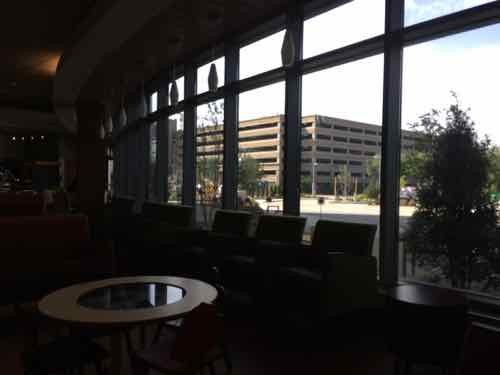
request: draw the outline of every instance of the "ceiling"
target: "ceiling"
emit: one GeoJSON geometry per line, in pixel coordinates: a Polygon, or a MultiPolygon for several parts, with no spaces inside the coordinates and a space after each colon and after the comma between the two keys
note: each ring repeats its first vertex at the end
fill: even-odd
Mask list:
{"type": "Polygon", "coordinates": [[[112,95],[110,88],[116,88],[118,92],[125,82],[129,90],[137,88],[142,80],[146,81],[174,62],[182,61],[204,51],[210,51],[216,43],[222,42],[226,36],[232,36],[251,29],[271,18],[284,12],[292,0],[174,0],[169,8],[158,13],[147,25],[143,27],[121,46],[113,51],[97,67],[83,89],[81,94],[83,99],[105,98],[112,95]]]}
{"type": "MultiPolygon", "coordinates": [[[[12,108],[43,112],[54,112],[54,80],[56,69],[60,70],[59,58],[63,56],[62,66],[73,57],[80,58],[91,51],[94,44],[99,44],[100,35],[92,34],[105,19],[110,29],[116,25],[123,28],[114,32],[125,36],[106,52],[101,51],[91,70],[89,67],[84,79],[77,75],[63,75],[65,80],[83,80],[78,89],[78,97],[82,99],[103,100],[110,96],[110,87],[119,88],[125,82],[129,90],[136,88],[143,80],[147,81],[170,64],[210,49],[226,37],[246,31],[284,12],[289,4],[298,0],[175,0],[159,2],[147,2],[120,0],[36,0],[30,1],[9,1],[2,5],[0,39],[0,54],[3,58],[0,70],[0,108],[12,108]],[[147,8],[151,16],[133,32],[124,29],[128,24],[119,18],[113,18],[112,11],[126,6],[147,8]],[[73,56],[74,48],[82,39],[84,48],[77,57],[73,56]]],[[[66,104],[62,100],[57,106],[66,104]]]]}
{"type": "Polygon", "coordinates": [[[67,46],[72,43],[81,24],[98,1],[94,0],[34,0],[32,1],[6,1],[2,3],[2,11],[0,17],[0,54],[2,61],[0,68],[0,107],[5,107],[40,111],[47,112],[52,111],[52,99],[53,79],[59,58],[67,46]]]}

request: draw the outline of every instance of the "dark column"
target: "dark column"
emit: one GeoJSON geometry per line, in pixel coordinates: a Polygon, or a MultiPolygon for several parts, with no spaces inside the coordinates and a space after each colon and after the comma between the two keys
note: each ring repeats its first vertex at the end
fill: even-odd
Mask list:
{"type": "Polygon", "coordinates": [[[226,61],[225,66],[225,81],[226,89],[224,93],[224,157],[223,180],[223,208],[228,209],[235,209],[238,205],[237,199],[238,169],[238,120],[239,116],[238,111],[238,101],[239,97],[233,89],[231,83],[238,81],[239,71],[239,50],[236,44],[231,43],[227,43],[225,50],[226,61]]]}
{"type": "Polygon", "coordinates": [[[401,33],[404,17],[404,0],[386,0],[386,44],[384,56],[383,120],[381,180],[381,206],[380,229],[380,274],[384,285],[392,285],[396,283],[398,278],[399,207],[399,174],[400,160],[401,116],[402,66],[402,44],[401,33]]]}
{"type": "MultiPolygon", "coordinates": [[[[301,121],[301,88],[302,76],[297,63],[286,70],[285,124],[284,172],[283,178],[284,206],[284,213],[291,215],[300,215],[300,159],[301,141],[300,137],[301,121]]],[[[295,1],[290,8],[287,14],[287,28],[294,38],[296,49],[295,63],[302,59],[302,30],[303,26],[302,7],[300,1],[295,1]]]]}
{"type": "Polygon", "coordinates": [[[104,113],[104,106],[97,102],[81,102],[77,104],[78,129],[76,138],[77,158],[77,193],[78,207],[80,211],[86,214],[91,218],[101,215],[104,207],[104,196],[106,176],[105,175],[105,166],[106,162],[104,141],[99,138],[99,129],[101,125],[104,113]]]}

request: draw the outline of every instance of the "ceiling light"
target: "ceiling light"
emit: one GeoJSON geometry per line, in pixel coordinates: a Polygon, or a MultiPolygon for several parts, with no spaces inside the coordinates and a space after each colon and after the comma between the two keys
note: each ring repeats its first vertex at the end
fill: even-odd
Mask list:
{"type": "Polygon", "coordinates": [[[218,78],[217,69],[215,63],[212,63],[210,67],[210,69],[208,79],[208,83],[209,91],[212,92],[216,92],[218,88],[218,78]]]}
{"type": "Polygon", "coordinates": [[[285,33],[284,37],[281,51],[282,63],[284,67],[291,67],[295,63],[296,55],[296,51],[295,42],[292,34],[288,29],[285,33]]]}

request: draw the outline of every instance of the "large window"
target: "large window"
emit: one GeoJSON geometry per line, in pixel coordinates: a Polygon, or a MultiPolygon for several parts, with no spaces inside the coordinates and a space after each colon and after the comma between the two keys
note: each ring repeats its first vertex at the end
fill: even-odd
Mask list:
{"type": "Polygon", "coordinates": [[[248,45],[240,49],[240,80],[269,70],[271,70],[279,67],[282,65],[280,52],[285,32],[283,30],[262,39],[254,43],[248,45]]]}
{"type": "Polygon", "coordinates": [[[255,211],[282,212],[283,204],[282,190],[283,150],[282,138],[284,133],[283,122],[285,88],[284,81],[239,94],[239,145],[238,208],[255,211]]]}
{"type": "Polygon", "coordinates": [[[493,0],[405,0],[405,24],[406,26],[429,20],[435,18],[446,15],[469,8],[491,2],[493,0]]]}
{"type": "Polygon", "coordinates": [[[400,274],[402,278],[434,283],[441,285],[500,295],[500,280],[496,278],[500,272],[495,209],[500,190],[500,129],[498,125],[497,100],[500,77],[497,73],[500,62],[500,24],[404,48],[403,105],[401,168],[400,274]]]}
{"type": "MultiPolygon", "coordinates": [[[[302,151],[301,176],[301,215],[307,217],[306,232],[306,240],[309,237],[317,220],[321,218],[346,222],[378,224],[379,220],[380,160],[381,148],[377,145],[365,145],[361,139],[379,141],[381,137],[369,135],[363,136],[365,128],[374,132],[381,130],[382,116],[383,55],[372,57],[313,73],[304,75],[302,88],[303,122],[313,121],[313,127],[303,128],[302,149],[308,151],[302,151]],[[356,134],[356,150],[369,150],[373,152],[373,158],[359,153],[347,153],[347,145],[352,148],[344,134],[356,134]],[[318,197],[324,198],[324,203],[319,203],[318,197]]],[[[374,246],[374,255],[378,255],[378,234],[374,246]]]]}
{"type": "Polygon", "coordinates": [[[223,100],[218,100],[197,107],[196,147],[196,220],[201,226],[210,228],[216,208],[220,207],[222,191],[224,136],[223,134],[224,104],[223,100]]]}
{"type": "Polygon", "coordinates": [[[385,7],[385,0],[354,0],[346,3],[329,11],[308,19],[304,23],[304,43],[303,52],[304,58],[310,57],[355,43],[384,33],[385,7]]]}
{"type": "Polygon", "coordinates": [[[183,163],[183,151],[184,129],[184,112],[179,113],[169,116],[167,124],[167,132],[166,136],[168,141],[168,171],[167,178],[168,200],[169,203],[181,204],[182,200],[183,163]]]}

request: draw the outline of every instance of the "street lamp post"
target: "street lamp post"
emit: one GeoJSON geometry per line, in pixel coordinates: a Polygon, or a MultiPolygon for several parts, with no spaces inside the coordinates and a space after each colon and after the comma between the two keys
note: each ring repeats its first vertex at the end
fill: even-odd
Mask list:
{"type": "Polygon", "coordinates": [[[316,195],[316,168],[318,165],[318,163],[317,162],[313,162],[312,165],[312,194],[313,196],[316,195]]]}

